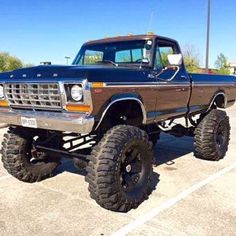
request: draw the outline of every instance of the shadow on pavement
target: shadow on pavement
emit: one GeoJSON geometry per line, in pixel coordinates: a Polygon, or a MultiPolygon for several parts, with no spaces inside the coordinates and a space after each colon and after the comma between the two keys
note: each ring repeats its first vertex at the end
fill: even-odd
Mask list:
{"type": "Polygon", "coordinates": [[[62,174],[64,172],[69,172],[71,173],[80,175],[85,176],[87,173],[85,169],[79,169],[74,166],[74,164],[73,160],[65,159],[63,159],[62,162],[62,164],[58,167],[56,172],[54,176],[62,174]]]}
{"type": "Polygon", "coordinates": [[[173,136],[165,134],[162,134],[160,140],[158,141],[154,151],[154,160],[153,165],[158,166],[164,164],[168,165],[172,165],[175,163],[174,160],[182,157],[183,156],[193,152],[194,151],[193,142],[193,138],[191,137],[185,137],[177,138],[173,136]]]}
{"type": "MultiPolygon", "coordinates": [[[[170,166],[175,164],[174,160],[179,158],[190,153],[194,151],[193,144],[193,138],[189,137],[187,137],[177,138],[166,134],[162,134],[160,140],[158,141],[154,151],[154,158],[153,165],[158,166],[164,164],[168,166],[167,168],[175,168],[170,166]]],[[[67,159],[63,159],[61,165],[59,166],[55,175],[59,175],[63,173],[64,172],[68,172],[79,175],[86,176],[87,173],[85,169],[79,169],[75,167],[73,161],[67,159]]],[[[151,185],[150,192],[154,191],[156,188],[160,180],[160,176],[158,173],[154,172],[151,178],[151,185]]]]}

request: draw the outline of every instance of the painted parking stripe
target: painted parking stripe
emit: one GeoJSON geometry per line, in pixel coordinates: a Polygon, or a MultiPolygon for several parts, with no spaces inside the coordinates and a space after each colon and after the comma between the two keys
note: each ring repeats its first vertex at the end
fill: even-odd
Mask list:
{"type": "Polygon", "coordinates": [[[11,178],[11,176],[9,175],[4,176],[0,177],[0,181],[3,180],[11,178]]]}
{"type": "Polygon", "coordinates": [[[183,199],[190,195],[194,192],[200,189],[220,177],[236,168],[236,163],[235,163],[231,165],[208,177],[208,178],[195,184],[182,192],[175,197],[170,199],[165,202],[160,206],[151,210],[144,215],[138,218],[129,224],[123,227],[116,232],[111,235],[114,236],[123,236],[136,229],[160,214],[162,212],[173,206],[183,199]]]}

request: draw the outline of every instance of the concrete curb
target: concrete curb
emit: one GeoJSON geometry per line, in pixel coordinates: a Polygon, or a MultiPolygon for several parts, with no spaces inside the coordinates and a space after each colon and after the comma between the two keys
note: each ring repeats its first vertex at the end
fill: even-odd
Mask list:
{"type": "Polygon", "coordinates": [[[0,123],[0,129],[8,127],[9,125],[5,123],[0,123]]]}

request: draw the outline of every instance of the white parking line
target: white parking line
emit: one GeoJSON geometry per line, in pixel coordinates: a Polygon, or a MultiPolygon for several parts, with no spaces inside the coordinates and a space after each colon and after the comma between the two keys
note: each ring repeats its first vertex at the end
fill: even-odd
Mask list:
{"type": "Polygon", "coordinates": [[[11,176],[9,175],[4,176],[0,177],[0,181],[11,178],[11,176]]]}
{"type": "Polygon", "coordinates": [[[144,215],[138,218],[129,224],[123,227],[116,232],[111,235],[114,236],[122,236],[126,235],[133,230],[134,230],[151,220],[165,210],[172,207],[173,206],[180,201],[185,198],[189,195],[217,179],[218,178],[231,171],[236,168],[236,163],[235,163],[231,165],[214,174],[210,176],[206,179],[195,184],[189,188],[185,190],[176,196],[176,197],[172,198],[165,202],[160,206],[151,210],[144,215]]]}

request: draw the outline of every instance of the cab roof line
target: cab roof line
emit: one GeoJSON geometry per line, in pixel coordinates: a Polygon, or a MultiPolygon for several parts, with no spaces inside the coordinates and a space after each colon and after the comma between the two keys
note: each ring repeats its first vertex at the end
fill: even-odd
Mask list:
{"type": "Polygon", "coordinates": [[[156,35],[152,35],[146,34],[144,35],[136,35],[124,36],[120,36],[105,38],[102,39],[89,41],[84,44],[84,46],[96,44],[101,44],[105,43],[118,42],[127,41],[140,40],[157,39],[171,41],[175,43],[176,43],[176,40],[166,37],[156,35]]]}

